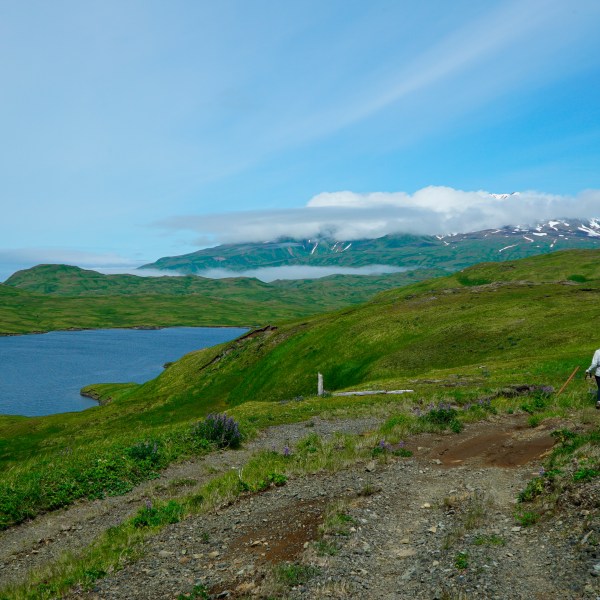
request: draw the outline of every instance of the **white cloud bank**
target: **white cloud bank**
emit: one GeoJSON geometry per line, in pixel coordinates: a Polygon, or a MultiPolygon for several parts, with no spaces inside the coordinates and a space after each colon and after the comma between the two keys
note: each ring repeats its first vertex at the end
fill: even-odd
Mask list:
{"type": "Polygon", "coordinates": [[[169,230],[188,230],[200,235],[195,242],[200,246],[230,243],[266,241],[286,237],[301,239],[324,237],[341,240],[375,238],[394,233],[434,234],[463,233],[512,225],[533,225],[553,218],[597,218],[600,214],[600,190],[586,190],[574,196],[556,195],[533,191],[522,192],[512,195],[501,194],[493,195],[485,191],[464,191],[442,186],[429,186],[410,194],[403,192],[376,192],[363,194],[347,191],[321,193],[313,197],[304,208],[252,211],[212,215],[175,217],[162,221],[160,225],[169,230]]]}
{"type": "Polygon", "coordinates": [[[238,271],[233,271],[225,269],[209,269],[197,272],[196,275],[209,278],[217,279],[235,277],[253,277],[265,282],[271,282],[277,280],[314,279],[325,277],[337,274],[354,275],[378,275],[408,271],[410,268],[385,265],[371,265],[359,267],[290,265],[277,267],[268,267],[238,271]]]}

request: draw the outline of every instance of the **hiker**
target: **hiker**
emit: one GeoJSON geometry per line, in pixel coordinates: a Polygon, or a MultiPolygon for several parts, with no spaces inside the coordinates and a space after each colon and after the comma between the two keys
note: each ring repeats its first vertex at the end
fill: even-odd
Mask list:
{"type": "Polygon", "coordinates": [[[598,389],[597,394],[596,408],[600,410],[600,349],[595,351],[593,356],[592,363],[586,371],[586,377],[589,376],[591,377],[592,373],[595,375],[595,378],[598,389]]]}

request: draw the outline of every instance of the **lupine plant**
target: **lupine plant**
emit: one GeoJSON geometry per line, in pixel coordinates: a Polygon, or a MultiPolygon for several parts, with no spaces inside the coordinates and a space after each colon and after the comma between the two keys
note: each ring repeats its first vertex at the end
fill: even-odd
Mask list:
{"type": "Polygon", "coordinates": [[[210,414],[202,421],[196,424],[193,428],[193,434],[198,437],[205,439],[213,443],[219,448],[223,448],[228,447],[235,448],[239,447],[242,438],[238,424],[234,419],[222,413],[220,414],[210,414]]]}

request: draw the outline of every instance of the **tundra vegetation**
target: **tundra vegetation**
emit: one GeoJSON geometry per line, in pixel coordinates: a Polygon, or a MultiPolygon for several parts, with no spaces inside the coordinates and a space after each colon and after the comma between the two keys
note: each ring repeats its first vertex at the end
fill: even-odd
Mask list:
{"type": "MultiPolygon", "coordinates": [[[[211,509],[246,493],[256,493],[303,474],[339,469],[357,460],[402,460],[405,440],[415,433],[440,430],[459,431],[465,424],[508,412],[536,417],[532,426],[550,418],[569,417],[589,426],[581,431],[557,430],[557,443],[543,473],[533,479],[519,497],[515,518],[523,527],[535,524],[564,490],[580,486],[600,475],[599,431],[589,425],[597,422],[592,399],[581,376],[560,396],[556,392],[576,366],[586,366],[597,342],[589,337],[589,323],[595,322],[600,294],[600,251],[566,251],[512,262],[479,265],[451,275],[384,292],[361,305],[267,327],[223,345],[191,353],[145,384],[98,384],[91,387],[109,403],[78,413],[29,418],[0,417],[0,465],[5,474],[0,485],[0,526],[7,528],[43,512],[70,504],[77,499],[122,494],[144,479],[152,478],[170,462],[250,438],[269,425],[325,418],[379,415],[384,425],[367,436],[336,436],[328,441],[310,433],[295,447],[258,453],[240,470],[216,476],[200,490],[163,504],[147,505],[135,518],[109,531],[79,555],[66,557],[11,591],[9,598],[51,597],[75,584],[87,585],[140,552],[145,539],[167,523],[211,509]],[[317,371],[324,374],[326,390],[411,389],[415,392],[400,396],[315,396],[317,371]]],[[[327,554],[336,552],[336,537],[352,525],[345,517],[344,506],[334,506],[327,518],[317,551],[327,554]]],[[[486,507],[486,498],[475,498],[462,514],[460,529],[447,538],[448,549],[473,527],[486,507]]],[[[287,573],[274,574],[276,582],[305,575],[290,566],[287,573]]],[[[467,568],[469,557],[456,554],[457,569],[467,568]]],[[[502,544],[502,539],[482,538],[478,544],[502,544]]]]}

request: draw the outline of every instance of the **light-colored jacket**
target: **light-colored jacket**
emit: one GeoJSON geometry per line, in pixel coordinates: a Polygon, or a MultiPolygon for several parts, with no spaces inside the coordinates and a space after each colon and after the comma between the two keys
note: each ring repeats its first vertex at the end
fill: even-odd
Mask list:
{"type": "Polygon", "coordinates": [[[592,373],[595,369],[595,375],[600,376],[600,349],[596,350],[593,356],[592,363],[588,369],[587,368],[587,372],[592,373]]]}

